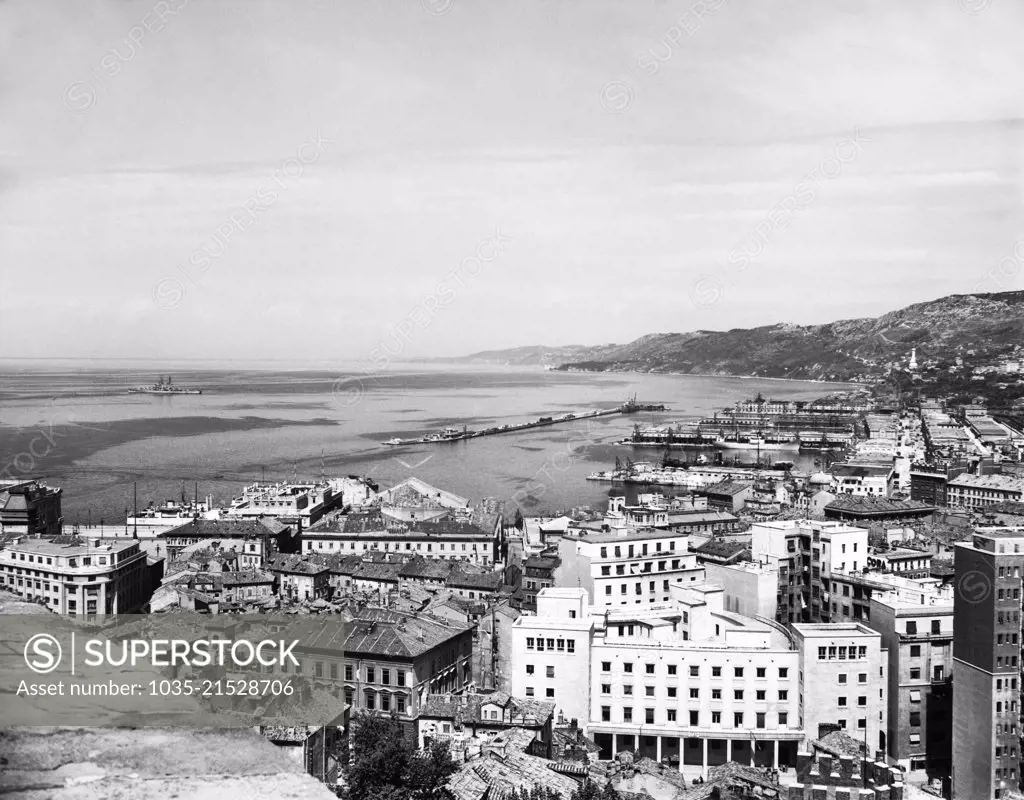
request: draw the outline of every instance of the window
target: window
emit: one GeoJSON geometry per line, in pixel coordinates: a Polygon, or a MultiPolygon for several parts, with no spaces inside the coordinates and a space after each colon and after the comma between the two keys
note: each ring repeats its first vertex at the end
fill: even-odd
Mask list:
{"type": "Polygon", "coordinates": [[[734,699],[739,700],[743,700],[744,694],[743,690],[735,690],[734,693],[734,699]]]}
{"type": "Polygon", "coordinates": [[[858,683],[859,683],[863,684],[867,682],[867,673],[859,673],[858,676],[858,683]]]}
{"type": "Polygon", "coordinates": [[[932,634],[941,634],[941,620],[931,620],[931,630],[932,634]]]}
{"type": "Polygon", "coordinates": [[[921,645],[911,645],[910,650],[910,658],[919,658],[921,655],[921,645]]]}
{"type": "Polygon", "coordinates": [[[611,662],[606,661],[602,661],[602,672],[610,672],[611,670],[611,662]]]}
{"type": "Polygon", "coordinates": [[[671,664],[667,666],[668,675],[677,675],[677,665],[671,664]]]}
{"type": "Polygon", "coordinates": [[[628,723],[632,721],[632,708],[626,706],[623,710],[623,721],[628,723]]]}
{"type": "Polygon", "coordinates": [[[611,718],[611,706],[601,706],[601,718],[603,722],[609,722],[611,718]]]}
{"type": "Polygon", "coordinates": [[[695,688],[689,688],[689,697],[692,699],[699,699],[699,689],[695,688]]]}
{"type": "Polygon", "coordinates": [[[722,690],[717,688],[712,689],[712,700],[720,700],[722,695],[721,694],[722,690]]]}
{"type": "Polygon", "coordinates": [[[314,665],[314,676],[318,678],[323,678],[323,662],[317,661],[314,665]]]}
{"type": "Polygon", "coordinates": [[[345,676],[345,680],[349,681],[353,681],[353,666],[350,664],[346,664],[344,672],[345,676]]]}
{"type": "Polygon", "coordinates": [[[838,675],[838,683],[844,686],[847,682],[847,675],[846,673],[842,673],[838,675]]]}
{"type": "Polygon", "coordinates": [[[783,667],[779,669],[779,679],[788,679],[788,668],[783,667]]]}
{"type": "Polygon", "coordinates": [[[645,664],[645,670],[646,674],[651,675],[655,673],[655,664],[645,664]]]}
{"type": "Polygon", "coordinates": [[[867,697],[865,696],[859,696],[858,699],[858,706],[862,707],[867,705],[867,697]]]}
{"type": "Polygon", "coordinates": [[[921,723],[921,712],[917,711],[911,711],[909,715],[909,724],[914,727],[920,727],[921,723]]]}
{"type": "Polygon", "coordinates": [[[734,673],[736,678],[740,678],[744,677],[744,667],[734,667],[734,673]]]}
{"type": "Polygon", "coordinates": [[[712,677],[721,677],[721,666],[712,666],[712,677]]]}
{"type": "Polygon", "coordinates": [[[654,724],[654,709],[648,707],[645,711],[645,720],[646,724],[654,724]]]}
{"type": "Polygon", "coordinates": [[[654,697],[655,691],[655,687],[651,686],[645,686],[645,696],[650,697],[654,697]]]}
{"type": "Polygon", "coordinates": [[[691,677],[699,677],[699,666],[695,665],[690,665],[689,672],[691,677]]]}
{"type": "Polygon", "coordinates": [[[547,688],[546,691],[546,697],[549,698],[554,698],[555,696],[555,692],[554,688],[547,688]]]}
{"type": "Polygon", "coordinates": [[[712,724],[715,725],[721,724],[721,712],[713,711],[711,715],[712,717],[712,724]]]}
{"type": "Polygon", "coordinates": [[[699,711],[693,710],[689,712],[689,726],[695,727],[699,725],[699,711]]]}
{"type": "Polygon", "coordinates": [[[667,687],[667,696],[670,698],[677,698],[677,687],[667,687]]]}
{"type": "Polygon", "coordinates": [[[756,728],[763,729],[766,725],[766,714],[762,712],[758,712],[756,715],[756,728]]]}
{"type": "Polygon", "coordinates": [[[734,727],[738,728],[743,726],[744,716],[742,712],[734,713],[734,727]]]}
{"type": "Polygon", "coordinates": [[[788,723],[788,712],[779,712],[778,717],[780,726],[786,726],[788,723]]]}
{"type": "Polygon", "coordinates": [[[525,689],[525,693],[527,697],[531,697],[535,696],[533,687],[526,687],[525,689]]]}
{"type": "Polygon", "coordinates": [[[554,678],[555,676],[554,666],[546,666],[546,678],[554,678]]]}
{"type": "Polygon", "coordinates": [[[779,701],[788,701],[788,690],[779,690],[778,697],[779,701]]]}
{"type": "Polygon", "coordinates": [[[676,709],[667,709],[667,722],[676,722],[676,709]]]}
{"type": "Polygon", "coordinates": [[[338,667],[337,663],[330,663],[330,677],[333,681],[338,679],[338,667]]]}
{"type": "Polygon", "coordinates": [[[534,665],[530,664],[529,664],[527,665],[526,666],[526,674],[528,675],[532,675],[535,673],[535,669],[534,665]]]}
{"type": "Polygon", "coordinates": [[[402,694],[397,694],[395,700],[396,698],[396,710],[401,713],[404,713],[406,709],[406,697],[402,694]]]}
{"type": "Polygon", "coordinates": [[[847,699],[845,696],[841,696],[839,697],[838,698],[838,706],[842,708],[847,706],[847,699]]]}
{"type": "Polygon", "coordinates": [[[911,680],[919,680],[921,677],[921,669],[917,667],[909,669],[909,675],[911,680]]]}
{"type": "Polygon", "coordinates": [[[390,685],[391,681],[390,679],[391,673],[391,669],[382,669],[381,674],[381,683],[385,685],[390,685]]]}
{"type": "Polygon", "coordinates": [[[633,694],[633,685],[623,685],[623,691],[624,695],[629,696],[633,694]]]}
{"type": "Polygon", "coordinates": [[[623,665],[623,669],[625,673],[632,673],[633,669],[633,664],[630,662],[625,662],[623,665]]]}
{"type": "Polygon", "coordinates": [[[906,624],[906,633],[909,635],[917,635],[917,622],[913,620],[908,620],[906,624]]]}
{"type": "Polygon", "coordinates": [[[762,667],[758,667],[756,670],[756,678],[766,678],[766,668],[762,667]]]}
{"type": "Polygon", "coordinates": [[[761,701],[766,700],[766,690],[756,690],[756,700],[761,701]]]}
{"type": "Polygon", "coordinates": [[[601,693],[607,695],[611,695],[611,684],[601,684],[601,693]]]}

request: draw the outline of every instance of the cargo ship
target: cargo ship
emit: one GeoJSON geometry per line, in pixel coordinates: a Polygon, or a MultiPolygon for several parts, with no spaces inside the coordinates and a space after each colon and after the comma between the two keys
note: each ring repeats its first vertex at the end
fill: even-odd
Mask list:
{"type": "Polygon", "coordinates": [[[202,389],[180,387],[172,385],[172,378],[168,375],[159,377],[158,383],[150,386],[138,387],[128,389],[128,392],[134,394],[175,394],[202,395],[202,389]]]}

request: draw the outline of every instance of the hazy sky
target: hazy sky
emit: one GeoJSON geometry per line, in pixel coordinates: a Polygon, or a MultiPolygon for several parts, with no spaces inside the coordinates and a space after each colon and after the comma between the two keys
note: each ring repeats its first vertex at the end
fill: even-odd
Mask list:
{"type": "Polygon", "coordinates": [[[8,0],[0,1],[0,356],[69,357],[367,359],[382,343],[405,356],[449,355],[514,345],[622,342],[653,332],[744,327],[781,321],[808,323],[877,313],[951,293],[1022,288],[1021,269],[1008,260],[999,279],[984,276],[1024,238],[1024,48],[1024,4],[1012,0],[791,1],[491,0],[169,0],[165,2],[8,0]]]}

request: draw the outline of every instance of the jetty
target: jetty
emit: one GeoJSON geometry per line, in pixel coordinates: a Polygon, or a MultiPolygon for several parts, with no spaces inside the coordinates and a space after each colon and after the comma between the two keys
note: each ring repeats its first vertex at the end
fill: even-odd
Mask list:
{"type": "Polygon", "coordinates": [[[648,404],[638,403],[634,395],[620,406],[610,409],[565,414],[557,417],[545,416],[533,421],[520,423],[502,425],[476,431],[451,427],[439,432],[431,433],[421,437],[404,439],[394,438],[383,443],[389,446],[402,446],[422,444],[433,444],[460,441],[476,438],[514,433],[526,430],[615,415],[626,415],[641,412],[663,412],[668,410],[666,406],[659,404],[648,404]]]}

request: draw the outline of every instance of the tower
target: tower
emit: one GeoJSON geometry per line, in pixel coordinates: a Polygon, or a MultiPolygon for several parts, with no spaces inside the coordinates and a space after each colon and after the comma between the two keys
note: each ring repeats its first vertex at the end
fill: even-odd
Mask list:
{"type": "Polygon", "coordinates": [[[918,366],[916,359],[916,348],[913,348],[909,364],[909,370],[913,371],[917,370],[918,366]]]}

